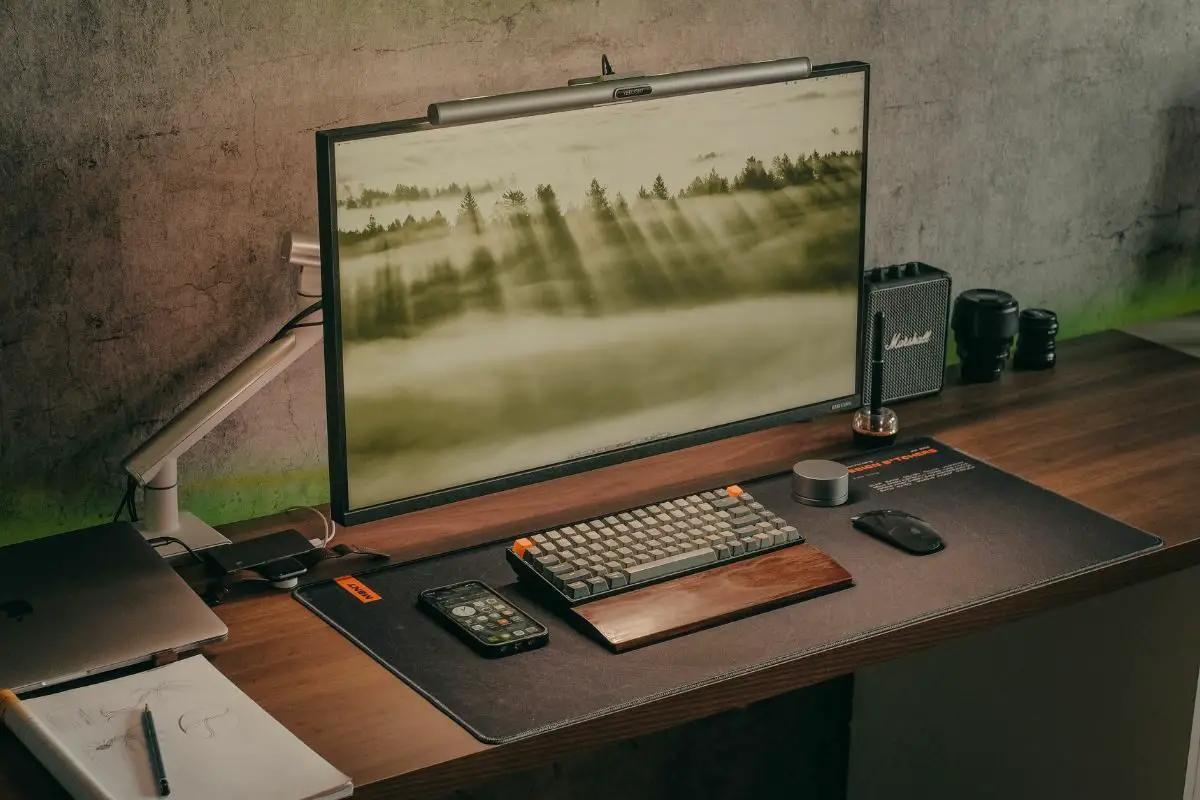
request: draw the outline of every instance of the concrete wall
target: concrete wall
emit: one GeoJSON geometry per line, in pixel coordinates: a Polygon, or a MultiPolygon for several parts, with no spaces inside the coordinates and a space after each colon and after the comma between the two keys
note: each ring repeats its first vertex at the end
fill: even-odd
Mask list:
{"type": "MultiPolygon", "coordinates": [[[[1194,55],[1200,17],[1192,0],[1072,0],[1056,3],[867,0],[703,3],[686,0],[558,0],[281,2],[277,0],[5,0],[0,6],[0,177],[0,542],[65,528],[113,511],[120,493],[119,459],[267,337],[293,310],[293,278],[274,257],[281,232],[316,226],[313,130],[416,115],[432,100],[560,84],[573,75],[595,74],[602,51],[621,69],[663,71],[806,54],[820,62],[861,58],[875,65],[867,252],[871,263],[919,258],[952,270],[959,288],[991,283],[1013,291],[1024,304],[1059,308],[1072,332],[1200,305],[1191,253],[1198,235],[1200,62],[1194,55]],[[1168,286],[1179,263],[1191,284],[1168,286]]],[[[326,498],[321,355],[312,353],[182,460],[184,500],[214,524],[326,498]]]]}

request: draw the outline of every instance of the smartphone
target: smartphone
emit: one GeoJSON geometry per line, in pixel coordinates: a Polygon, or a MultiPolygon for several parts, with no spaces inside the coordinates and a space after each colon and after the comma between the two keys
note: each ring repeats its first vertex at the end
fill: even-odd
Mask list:
{"type": "Polygon", "coordinates": [[[250,539],[237,541],[229,545],[209,549],[205,551],[209,558],[226,574],[246,569],[251,569],[272,562],[296,556],[314,549],[310,541],[293,528],[250,539]]]}
{"type": "Polygon", "coordinates": [[[547,644],[548,632],[545,627],[480,581],[467,581],[459,583],[426,590],[419,593],[418,604],[456,634],[478,653],[487,657],[499,657],[537,648],[547,644]]]}

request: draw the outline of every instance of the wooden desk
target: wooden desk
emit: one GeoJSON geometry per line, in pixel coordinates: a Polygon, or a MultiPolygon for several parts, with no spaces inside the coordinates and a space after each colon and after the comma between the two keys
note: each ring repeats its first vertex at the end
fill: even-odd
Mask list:
{"type": "MultiPolygon", "coordinates": [[[[268,711],[356,781],[356,796],[372,798],[427,797],[549,761],[588,747],[650,732],[800,688],[959,636],[1200,564],[1200,527],[1194,521],[1197,486],[1200,482],[1200,360],[1112,331],[1061,344],[1059,368],[1049,373],[1007,373],[1000,385],[949,386],[941,396],[898,406],[905,435],[931,434],[974,455],[1164,538],[1166,547],[1129,560],[946,615],[882,631],[873,636],[601,719],[506,746],[485,747],[288,596],[263,597],[224,605],[217,610],[230,628],[229,641],[211,650],[216,665],[268,711]]],[[[784,469],[799,458],[844,453],[849,446],[847,415],[790,426],[355,528],[343,539],[388,551],[401,560],[507,536],[527,529],[784,469]]],[[[0,798],[63,798],[56,785],[7,733],[0,733],[0,798]]],[[[278,519],[226,526],[232,536],[280,524],[278,519]]],[[[292,514],[287,524],[300,528],[316,521],[292,514]]]]}

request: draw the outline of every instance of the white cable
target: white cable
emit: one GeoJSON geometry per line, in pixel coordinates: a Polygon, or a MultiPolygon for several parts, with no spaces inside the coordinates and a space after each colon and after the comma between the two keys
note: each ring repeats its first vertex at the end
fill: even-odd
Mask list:
{"type": "Polygon", "coordinates": [[[331,519],[326,517],[321,511],[314,507],[310,506],[293,506],[285,509],[285,513],[296,510],[308,510],[318,515],[322,522],[324,534],[321,540],[312,539],[314,546],[327,547],[333,539],[336,533],[336,524],[331,519]]]}

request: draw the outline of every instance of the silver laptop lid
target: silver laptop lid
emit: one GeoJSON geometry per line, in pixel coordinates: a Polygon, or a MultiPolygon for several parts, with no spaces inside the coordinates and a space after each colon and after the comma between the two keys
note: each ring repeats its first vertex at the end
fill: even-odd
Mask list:
{"type": "Polygon", "coordinates": [[[0,548],[0,686],[18,693],[148,660],[157,653],[184,650],[227,637],[227,627],[130,524],[115,522],[0,548]]]}

